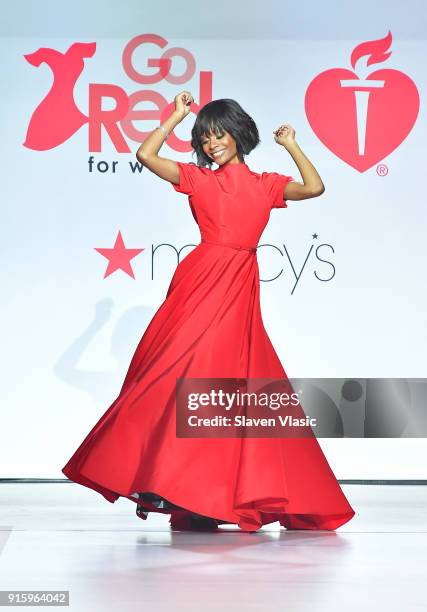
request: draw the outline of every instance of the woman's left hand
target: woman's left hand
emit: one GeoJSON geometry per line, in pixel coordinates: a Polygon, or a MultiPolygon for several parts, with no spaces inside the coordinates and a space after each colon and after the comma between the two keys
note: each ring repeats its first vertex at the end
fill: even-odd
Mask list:
{"type": "Polygon", "coordinates": [[[273,131],[275,141],[279,144],[286,146],[295,142],[295,129],[288,123],[286,123],[281,125],[278,129],[273,131]]]}

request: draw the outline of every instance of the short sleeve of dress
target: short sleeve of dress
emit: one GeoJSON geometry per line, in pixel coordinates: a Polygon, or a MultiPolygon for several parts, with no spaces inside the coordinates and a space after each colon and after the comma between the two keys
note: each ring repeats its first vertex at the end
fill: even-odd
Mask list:
{"type": "Polygon", "coordinates": [[[293,177],[284,175],[276,172],[263,172],[261,176],[261,180],[267,192],[270,203],[272,208],[287,208],[287,203],[283,197],[284,190],[288,182],[296,180],[293,177]]]}
{"type": "Polygon", "coordinates": [[[177,163],[179,170],[179,184],[171,183],[175,191],[189,195],[192,195],[197,189],[204,175],[203,170],[193,162],[188,163],[177,161],[177,163]]]}

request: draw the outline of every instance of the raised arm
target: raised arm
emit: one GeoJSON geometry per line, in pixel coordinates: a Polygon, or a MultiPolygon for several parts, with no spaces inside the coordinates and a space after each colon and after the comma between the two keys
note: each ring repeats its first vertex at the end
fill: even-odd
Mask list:
{"type": "Polygon", "coordinates": [[[185,117],[190,111],[190,103],[195,100],[187,90],[178,94],[175,98],[175,110],[163,123],[161,127],[154,130],[151,133],[140,146],[136,153],[137,160],[159,177],[174,184],[179,184],[179,171],[177,163],[173,160],[159,156],[158,152],[169,134],[185,117]]]}
{"type": "Polygon", "coordinates": [[[303,183],[294,181],[288,183],[285,188],[283,196],[285,200],[301,200],[320,196],[325,191],[325,187],[318,173],[313,165],[303,152],[299,146],[295,139],[295,131],[290,124],[284,124],[273,132],[276,142],[284,147],[293,158],[303,179],[303,183]]]}

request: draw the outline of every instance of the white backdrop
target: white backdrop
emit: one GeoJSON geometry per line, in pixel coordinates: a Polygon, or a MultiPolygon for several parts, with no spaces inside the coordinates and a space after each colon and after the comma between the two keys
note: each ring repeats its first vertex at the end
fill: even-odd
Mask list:
{"type": "MultiPolygon", "coordinates": [[[[268,279],[281,273],[275,280],[261,283],[263,320],[289,377],[427,377],[426,338],[425,230],[427,218],[423,182],[426,153],[426,120],[424,104],[426,41],[398,34],[407,5],[387,19],[374,13],[368,27],[360,19],[349,33],[347,16],[313,3],[323,21],[334,13],[334,39],[305,38],[301,21],[290,35],[277,36],[275,23],[291,5],[269,6],[271,21],[259,20],[264,6],[250,3],[250,23],[261,23],[257,38],[217,32],[218,23],[201,33],[191,5],[151,13],[148,19],[135,20],[138,3],[122,3],[128,10],[119,32],[114,29],[119,9],[110,9],[99,22],[93,12],[82,25],[77,17],[84,3],[75,2],[72,9],[41,2],[31,25],[20,24],[17,9],[9,6],[0,44],[3,67],[2,126],[2,179],[4,228],[2,237],[3,289],[1,364],[4,377],[1,411],[0,477],[59,477],[61,467],[117,395],[138,340],[164,298],[177,262],[175,253],[166,246],[157,251],[151,278],[151,249],[166,242],[178,248],[199,242],[200,235],[185,197],[146,170],[131,172],[139,142],[123,135],[131,152],[118,152],[107,131],[102,127],[101,152],[89,149],[87,123],[58,145],[39,150],[23,145],[33,113],[55,82],[48,64],[31,65],[23,56],[47,47],[64,55],[73,43],[97,43],[94,55],[86,58],[74,88],[74,102],[83,115],[89,114],[89,85],[112,84],[129,94],[148,89],[170,101],[183,89],[191,91],[197,103],[200,98],[200,71],[212,73],[212,98],[235,98],[257,123],[262,143],[245,161],[253,171],[277,171],[302,179],[290,156],[272,139],[272,130],[287,121],[294,126],[298,143],[319,171],[327,190],[320,198],[288,203],[288,209],[273,210],[260,244],[268,243],[280,249],[262,248],[258,255],[261,278],[268,279]],[[389,29],[393,37],[390,57],[367,70],[399,70],[412,80],[421,100],[418,117],[403,142],[361,173],[322,143],[306,118],[305,95],[312,80],[333,67],[351,70],[350,53],[362,42],[384,39],[389,29]],[[123,68],[122,53],[132,39],[147,32],[166,39],[164,50],[153,44],[140,45],[133,55],[133,66],[148,75],[158,71],[146,62],[173,47],[184,48],[195,60],[195,74],[183,83],[156,82],[145,86],[130,79],[123,68]],[[96,249],[113,248],[119,231],[127,248],[145,249],[130,261],[135,278],[119,270],[104,278],[108,262],[96,249]],[[89,172],[88,160],[92,154],[96,163],[118,161],[115,173],[89,172]],[[314,245],[294,292],[295,279],[283,245],[299,271],[310,249],[314,245]],[[179,9],[182,27],[182,37],[172,15],[179,9]],[[333,265],[315,259],[315,248],[322,244],[318,255],[333,265]],[[165,14],[176,29],[165,28],[165,14]],[[385,176],[378,173],[380,163],[388,170],[385,176]]],[[[426,478],[426,439],[320,439],[328,459],[338,478],[426,478]]],[[[39,142],[47,139],[64,119],[60,103],[37,125],[39,142]]],[[[179,138],[188,142],[195,117],[191,113],[174,131],[179,138]]],[[[159,154],[178,160],[196,161],[194,157],[164,144],[159,154]]],[[[160,123],[157,119],[132,121],[135,129],[148,132],[160,123]]],[[[184,60],[175,58],[170,71],[177,76],[185,70],[184,60]]],[[[113,99],[104,97],[101,109],[114,109],[113,99]]],[[[137,109],[156,109],[152,102],[140,102],[137,109]]],[[[405,108],[403,99],[401,113],[392,119],[401,123],[405,108]]],[[[319,99],[319,110],[329,102],[319,99]]]]}

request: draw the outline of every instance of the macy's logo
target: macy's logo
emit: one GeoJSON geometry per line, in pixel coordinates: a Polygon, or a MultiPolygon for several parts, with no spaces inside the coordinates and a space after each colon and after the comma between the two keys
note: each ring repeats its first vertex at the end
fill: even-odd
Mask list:
{"type": "MultiPolygon", "coordinates": [[[[273,282],[282,275],[291,278],[292,286],[291,295],[293,294],[304,271],[304,278],[313,275],[318,281],[329,282],[334,278],[336,269],[334,263],[328,258],[335,253],[333,245],[324,242],[319,244],[315,243],[320,236],[315,232],[312,236],[313,242],[309,246],[304,260],[297,263],[295,258],[285,243],[279,246],[267,243],[257,244],[257,254],[263,250],[272,254],[276,257],[278,267],[274,271],[274,275],[259,279],[263,282],[273,282]]],[[[135,279],[131,260],[147,249],[145,248],[126,248],[121,231],[119,230],[113,247],[98,247],[93,249],[108,260],[103,279],[120,270],[135,279]]],[[[178,265],[184,263],[181,259],[181,252],[191,246],[198,248],[199,244],[187,244],[179,248],[169,243],[162,243],[151,246],[151,280],[154,280],[154,267],[160,252],[164,252],[164,247],[175,253],[178,265]]],[[[191,256],[192,251],[185,257],[191,256]]]]}

